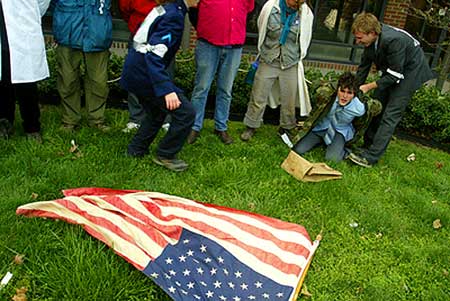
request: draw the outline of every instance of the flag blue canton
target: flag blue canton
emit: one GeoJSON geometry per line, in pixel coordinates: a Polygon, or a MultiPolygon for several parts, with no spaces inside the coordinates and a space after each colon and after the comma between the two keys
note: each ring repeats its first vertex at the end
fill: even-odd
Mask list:
{"type": "Polygon", "coordinates": [[[256,272],[250,267],[242,263],[219,244],[203,236],[184,229],[178,243],[174,245],[167,245],[162,254],[149,264],[142,272],[149,277],[159,286],[174,300],[209,300],[232,301],[257,300],[288,300],[293,291],[292,287],[282,285],[256,272]]]}

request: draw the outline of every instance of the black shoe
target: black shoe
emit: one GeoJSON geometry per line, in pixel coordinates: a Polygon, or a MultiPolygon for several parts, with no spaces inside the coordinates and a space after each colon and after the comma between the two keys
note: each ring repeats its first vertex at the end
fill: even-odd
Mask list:
{"type": "Polygon", "coordinates": [[[198,131],[192,130],[191,131],[187,138],[187,142],[188,144],[192,144],[195,143],[197,139],[200,135],[200,133],[198,131]]]}
{"type": "Polygon", "coordinates": [[[14,131],[14,130],[10,122],[6,119],[0,119],[0,139],[5,139],[5,140],[10,138],[14,131]]]}
{"type": "Polygon", "coordinates": [[[349,154],[348,159],[352,161],[354,163],[360,166],[367,168],[371,168],[372,166],[372,164],[368,162],[368,160],[362,156],[361,155],[357,155],[354,153],[350,153],[350,156],[349,154]]]}
{"type": "Polygon", "coordinates": [[[253,136],[256,131],[256,128],[252,128],[247,126],[247,127],[244,131],[240,136],[240,139],[245,142],[250,140],[253,136]]]}
{"type": "Polygon", "coordinates": [[[168,169],[176,172],[180,172],[185,170],[188,168],[188,164],[184,161],[179,159],[173,158],[174,159],[169,159],[157,156],[152,160],[157,164],[160,165],[168,169]]]}
{"type": "Polygon", "coordinates": [[[230,144],[232,144],[234,142],[231,136],[225,131],[214,130],[214,134],[218,136],[223,143],[227,145],[230,144]]]}

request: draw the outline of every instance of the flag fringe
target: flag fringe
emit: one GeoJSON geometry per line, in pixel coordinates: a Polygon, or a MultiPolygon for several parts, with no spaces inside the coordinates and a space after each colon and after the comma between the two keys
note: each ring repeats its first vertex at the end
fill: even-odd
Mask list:
{"type": "Polygon", "coordinates": [[[305,279],[307,273],[311,263],[316,250],[320,243],[320,239],[316,239],[313,243],[313,246],[310,253],[308,257],[306,266],[302,273],[296,289],[292,299],[289,301],[296,301],[301,291],[301,288],[305,279]]]}

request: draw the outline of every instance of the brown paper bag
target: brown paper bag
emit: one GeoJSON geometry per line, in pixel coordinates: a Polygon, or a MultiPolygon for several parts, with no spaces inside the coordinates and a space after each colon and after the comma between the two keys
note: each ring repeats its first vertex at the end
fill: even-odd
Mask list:
{"type": "Polygon", "coordinates": [[[328,180],[342,179],[342,173],[338,171],[333,169],[324,163],[312,163],[308,161],[296,153],[291,151],[288,156],[284,161],[281,166],[282,168],[297,179],[304,182],[316,182],[328,180]]]}

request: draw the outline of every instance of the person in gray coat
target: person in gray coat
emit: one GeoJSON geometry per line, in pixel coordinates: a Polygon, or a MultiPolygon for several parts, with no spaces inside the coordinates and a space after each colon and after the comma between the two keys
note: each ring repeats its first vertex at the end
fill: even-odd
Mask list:
{"type": "Polygon", "coordinates": [[[425,82],[432,78],[432,73],[429,67],[419,42],[406,31],[385,24],[381,24],[373,14],[367,13],[362,13],[355,18],[352,28],[356,43],[365,47],[357,73],[357,78],[360,85],[359,89],[364,93],[374,90],[374,98],[379,99],[383,106],[382,112],[372,120],[364,135],[364,145],[360,154],[350,153],[349,160],[363,167],[370,167],[377,162],[386,150],[392,136],[411,98],[417,89],[425,82]],[[381,73],[381,77],[377,80],[369,83],[365,83],[373,62],[381,73]]]}

